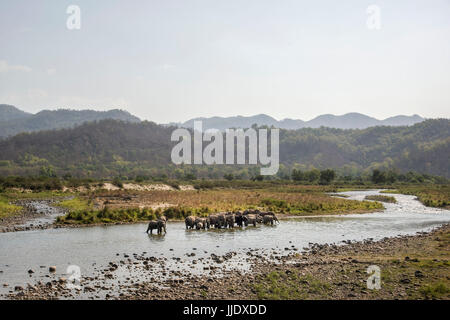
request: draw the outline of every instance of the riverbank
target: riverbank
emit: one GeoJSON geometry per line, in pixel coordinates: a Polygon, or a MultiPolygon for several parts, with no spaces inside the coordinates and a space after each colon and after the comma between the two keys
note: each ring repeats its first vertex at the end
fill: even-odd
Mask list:
{"type": "Polygon", "coordinates": [[[377,242],[369,241],[353,243],[342,246],[312,244],[306,253],[296,254],[281,258],[281,263],[270,263],[257,256],[252,267],[251,273],[243,275],[235,273],[228,274],[224,279],[214,279],[202,277],[193,279],[188,285],[173,284],[170,289],[155,292],[152,284],[144,284],[131,294],[124,294],[120,299],[181,299],[188,296],[194,299],[338,299],[450,299],[450,226],[446,225],[430,233],[384,239],[377,242]],[[367,288],[367,267],[375,264],[381,269],[381,290],[371,290],[367,288]]]}
{"type": "Polygon", "coordinates": [[[415,195],[420,202],[426,206],[433,207],[448,209],[450,208],[450,185],[425,185],[417,184],[415,185],[408,185],[398,186],[393,189],[389,189],[381,192],[384,193],[394,193],[410,195],[415,195]]]}
{"type": "MultiPolygon", "coordinates": [[[[446,225],[427,233],[421,233],[411,236],[403,236],[375,241],[369,240],[338,245],[324,245],[312,244],[306,249],[293,247],[284,248],[285,255],[276,257],[271,261],[250,249],[243,252],[251,266],[250,272],[227,270],[223,266],[225,261],[232,259],[238,253],[230,252],[222,256],[211,255],[210,261],[200,276],[185,275],[181,272],[167,270],[166,265],[170,262],[164,257],[146,257],[142,254],[127,255],[103,268],[98,276],[82,278],[80,291],[67,289],[65,285],[66,279],[62,278],[32,284],[24,288],[16,288],[4,297],[10,299],[71,299],[79,297],[83,293],[91,293],[90,298],[125,299],[192,299],[371,299],[450,299],[450,226],[446,225]],[[120,268],[133,269],[152,275],[148,280],[129,279],[113,286],[106,280],[118,277],[114,272],[120,268]],[[381,272],[381,289],[367,289],[367,268],[372,265],[378,266],[381,272]],[[167,274],[163,281],[151,271],[157,274],[167,274]]],[[[196,260],[190,260],[194,266],[196,260]]]]}

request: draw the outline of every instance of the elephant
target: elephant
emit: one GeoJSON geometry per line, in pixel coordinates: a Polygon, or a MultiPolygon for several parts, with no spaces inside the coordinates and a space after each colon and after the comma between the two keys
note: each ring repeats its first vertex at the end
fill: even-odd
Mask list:
{"type": "Polygon", "coordinates": [[[218,215],[210,215],[209,217],[210,225],[216,227],[216,228],[218,227],[219,217],[218,215]]]}
{"type": "Polygon", "coordinates": [[[196,217],[192,216],[189,216],[185,218],[185,221],[186,229],[193,229],[195,225],[195,223],[196,217]]]}
{"type": "Polygon", "coordinates": [[[226,215],[225,216],[226,222],[225,227],[232,228],[234,228],[235,220],[235,215],[234,213],[230,213],[226,215]]]}
{"type": "Polygon", "coordinates": [[[244,218],[244,214],[243,216],[242,212],[238,211],[237,213],[236,211],[235,217],[235,221],[237,225],[237,226],[241,227],[243,226],[244,218]]]}
{"type": "Polygon", "coordinates": [[[214,225],[215,228],[221,228],[226,226],[226,223],[225,214],[213,214],[215,215],[210,215],[209,218],[210,225],[214,225]]]}
{"type": "Polygon", "coordinates": [[[211,224],[210,217],[205,217],[204,219],[205,219],[206,227],[208,230],[211,226],[211,224]]]}
{"type": "Polygon", "coordinates": [[[263,217],[268,215],[273,216],[275,216],[275,213],[273,212],[260,212],[259,215],[263,217]]]}
{"type": "Polygon", "coordinates": [[[257,221],[257,215],[253,214],[247,214],[246,216],[245,214],[243,221],[245,226],[249,226],[247,225],[251,224],[256,227],[257,221]]]}
{"type": "Polygon", "coordinates": [[[279,222],[276,216],[275,215],[271,216],[273,215],[267,215],[263,216],[263,223],[265,224],[269,224],[269,222],[272,226],[274,224],[274,220],[275,221],[279,223],[279,222]]]}
{"type": "Polygon", "coordinates": [[[195,223],[196,229],[204,229],[209,228],[208,218],[202,218],[198,217],[195,219],[195,223]]]}
{"type": "Polygon", "coordinates": [[[150,230],[150,234],[152,234],[152,231],[155,229],[157,229],[157,233],[161,235],[163,228],[165,233],[166,233],[166,229],[165,222],[164,222],[160,220],[157,221],[153,220],[149,222],[148,227],[146,232],[147,234],[150,230]]]}

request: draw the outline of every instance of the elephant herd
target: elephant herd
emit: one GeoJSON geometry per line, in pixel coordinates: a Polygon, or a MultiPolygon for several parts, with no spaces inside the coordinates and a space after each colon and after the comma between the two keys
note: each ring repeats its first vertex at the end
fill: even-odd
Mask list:
{"type": "MultiPolygon", "coordinates": [[[[212,214],[207,217],[202,217],[188,216],[185,220],[186,229],[208,229],[213,227],[217,229],[224,228],[233,228],[236,226],[241,227],[251,225],[255,226],[260,223],[274,225],[274,223],[279,223],[279,221],[273,212],[262,212],[258,210],[246,210],[242,212],[239,211],[235,212],[220,213],[212,214]]],[[[153,230],[157,230],[158,234],[166,233],[166,227],[167,219],[164,215],[157,219],[159,220],[154,220],[150,221],[146,232],[152,234],[153,230]]]]}
{"type": "Polygon", "coordinates": [[[243,212],[233,212],[212,214],[207,217],[202,217],[188,216],[185,220],[186,229],[208,229],[212,227],[219,229],[222,228],[233,228],[236,226],[241,227],[251,225],[255,226],[259,223],[269,224],[272,225],[276,222],[280,223],[273,212],[262,212],[258,210],[246,210],[243,212]]]}

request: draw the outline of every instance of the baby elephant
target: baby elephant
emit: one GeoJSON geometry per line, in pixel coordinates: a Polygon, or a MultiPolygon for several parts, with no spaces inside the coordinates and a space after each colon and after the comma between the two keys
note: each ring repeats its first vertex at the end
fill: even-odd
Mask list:
{"type": "Polygon", "coordinates": [[[204,229],[209,228],[208,221],[206,218],[201,218],[197,217],[195,220],[195,225],[197,230],[202,229],[204,229]]]}
{"type": "Polygon", "coordinates": [[[153,230],[156,229],[158,234],[162,234],[162,230],[164,229],[165,234],[166,232],[166,225],[164,221],[160,220],[157,221],[153,220],[149,222],[148,228],[146,232],[147,234],[150,230],[150,234],[152,234],[153,230]]]}

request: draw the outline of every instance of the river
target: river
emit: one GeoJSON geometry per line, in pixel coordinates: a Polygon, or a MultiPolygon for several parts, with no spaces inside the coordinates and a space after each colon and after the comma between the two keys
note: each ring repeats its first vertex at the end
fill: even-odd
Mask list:
{"type": "MultiPolygon", "coordinates": [[[[223,255],[229,252],[238,253],[227,262],[230,268],[240,268],[245,271],[250,267],[246,262],[243,252],[249,248],[255,249],[260,254],[268,256],[273,255],[286,254],[295,250],[301,251],[311,243],[328,243],[341,244],[345,241],[359,241],[370,238],[374,240],[401,235],[408,235],[427,231],[450,222],[450,210],[425,207],[413,196],[393,194],[398,203],[385,203],[385,210],[373,213],[335,216],[306,217],[285,219],[277,226],[262,226],[221,230],[186,230],[183,222],[168,222],[166,234],[149,236],[145,233],[146,223],[78,228],[63,228],[4,233],[0,234],[0,293],[6,293],[17,285],[25,285],[37,280],[44,280],[65,275],[68,265],[79,266],[83,276],[94,274],[111,262],[133,254],[168,258],[166,268],[202,273],[202,263],[183,267],[183,263],[208,257],[212,254],[223,255]],[[56,266],[57,274],[49,275],[48,266],[56,266]],[[27,274],[29,269],[34,270],[32,275],[27,274]],[[5,283],[10,285],[6,288],[1,285],[5,283]],[[187,255],[194,252],[196,256],[187,255]]],[[[379,194],[379,190],[342,192],[351,199],[362,200],[367,195],[379,194]]],[[[133,276],[132,271],[121,269],[122,278],[133,276]]]]}

